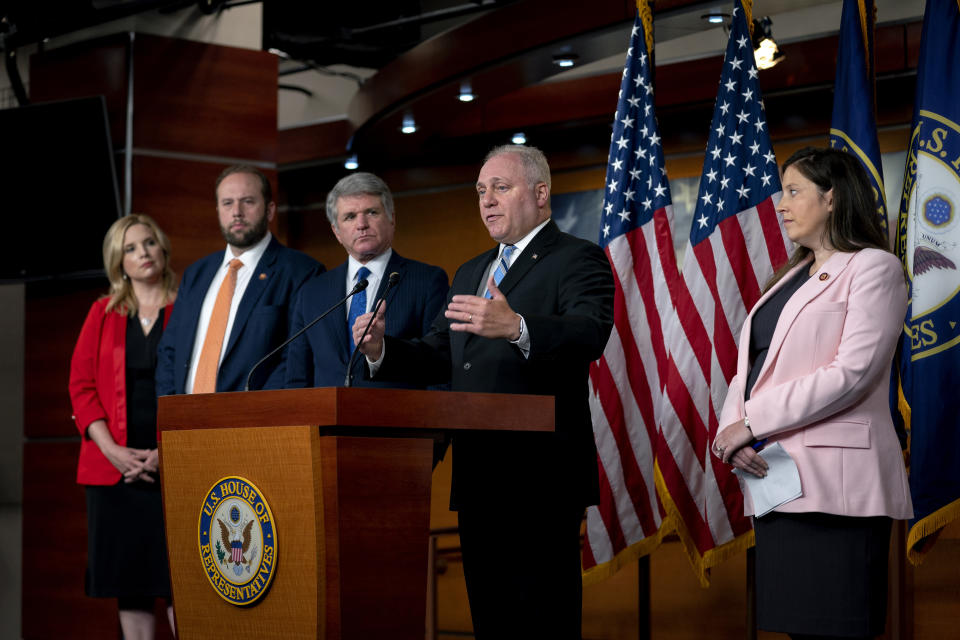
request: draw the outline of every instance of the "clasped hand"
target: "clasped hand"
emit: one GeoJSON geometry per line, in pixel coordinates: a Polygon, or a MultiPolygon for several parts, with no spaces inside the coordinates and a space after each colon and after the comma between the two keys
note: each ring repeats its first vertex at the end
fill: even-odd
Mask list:
{"type": "Polygon", "coordinates": [[[159,466],[158,449],[135,449],[116,444],[107,456],[111,463],[122,473],[124,482],[128,484],[139,480],[154,484],[155,480],[152,474],[157,472],[159,466]]]}
{"type": "Polygon", "coordinates": [[[758,477],[765,477],[769,467],[766,461],[750,446],[753,440],[753,434],[746,426],[745,421],[741,420],[728,426],[719,432],[714,441],[712,448],[712,453],[726,463],[758,477]]]}

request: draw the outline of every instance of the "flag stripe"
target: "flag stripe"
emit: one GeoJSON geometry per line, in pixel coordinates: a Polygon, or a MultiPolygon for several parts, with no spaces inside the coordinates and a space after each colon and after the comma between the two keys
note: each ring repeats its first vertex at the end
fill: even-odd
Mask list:
{"type": "Polygon", "coordinates": [[[611,139],[599,243],[608,256],[615,279],[614,327],[602,358],[590,368],[591,392],[590,405],[600,464],[601,503],[587,515],[587,546],[591,553],[584,553],[585,578],[617,569],[615,559],[629,549],[638,555],[651,551],[659,541],[664,512],[657,495],[654,463],[667,354],[663,334],[674,318],[669,289],[679,277],[672,245],[670,194],[653,107],[653,88],[650,82],[650,57],[645,35],[651,17],[646,0],[640,1],[625,63],[611,139]]]}
{"type": "Polygon", "coordinates": [[[709,446],[719,427],[717,418],[738,360],[737,338],[748,310],[759,297],[760,286],[785,259],[788,247],[777,220],[774,203],[779,198],[780,186],[776,160],[769,140],[748,24],[741,1],[735,0],[733,15],[687,249],[682,270],[682,286],[672,293],[679,320],[666,332],[669,359],[656,462],[662,481],[658,486],[669,517],[675,524],[702,583],[707,584],[708,569],[724,558],[730,549],[740,549],[752,540],[750,520],[743,516],[743,497],[731,468],[710,455],[709,446]]]}
{"type": "MultiPolygon", "coordinates": [[[[624,418],[625,413],[620,402],[620,396],[616,392],[616,384],[603,359],[601,359],[596,370],[598,397],[608,418],[607,425],[615,440],[617,447],[619,467],[622,473],[625,485],[635,489],[631,492],[622,492],[620,501],[627,501],[633,508],[633,517],[639,520],[640,527],[647,532],[654,532],[658,525],[654,523],[649,507],[651,492],[647,490],[648,486],[652,487],[654,483],[645,480],[638,464],[624,418]]],[[[626,509],[618,507],[616,512],[624,516],[629,513],[626,509]]],[[[650,466],[652,470],[652,459],[649,459],[650,466]]]]}

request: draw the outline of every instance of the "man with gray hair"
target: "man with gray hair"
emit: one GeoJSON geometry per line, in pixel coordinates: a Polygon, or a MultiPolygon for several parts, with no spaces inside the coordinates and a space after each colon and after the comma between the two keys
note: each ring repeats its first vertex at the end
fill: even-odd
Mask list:
{"type": "MultiPolygon", "coordinates": [[[[441,268],[401,257],[391,248],[396,226],[393,197],[387,185],[373,173],[359,172],[343,177],[331,190],[326,201],[327,216],[334,235],[349,255],[347,261],[304,285],[295,303],[292,318],[292,332],[297,331],[342,299],[362,278],[368,281],[368,288],[352,297],[343,312],[335,312],[316,324],[290,345],[286,357],[286,386],[292,388],[342,385],[354,346],[352,330],[357,318],[373,308],[375,301],[384,295],[390,275],[398,274],[397,284],[388,293],[384,305],[390,309],[389,331],[410,338],[421,337],[443,306],[448,288],[447,275],[441,268]]],[[[388,383],[363,379],[363,358],[357,358],[353,379],[356,386],[415,387],[420,385],[388,383]]]]}
{"type": "Polygon", "coordinates": [[[588,373],[591,363],[602,355],[613,324],[614,283],[607,257],[597,245],[562,232],[551,219],[549,167],[541,151],[531,147],[506,144],[488,153],[475,184],[481,218],[496,246],[458,268],[446,308],[421,340],[402,340],[390,333],[390,309],[377,317],[361,347],[374,378],[433,384],[449,381],[453,391],[549,395],[555,397],[555,433],[455,433],[452,437],[454,458],[451,508],[457,510],[464,572],[475,635],[478,640],[512,638],[580,639],[582,593],[579,532],[585,507],[599,501],[599,475],[589,407],[588,373]]]}

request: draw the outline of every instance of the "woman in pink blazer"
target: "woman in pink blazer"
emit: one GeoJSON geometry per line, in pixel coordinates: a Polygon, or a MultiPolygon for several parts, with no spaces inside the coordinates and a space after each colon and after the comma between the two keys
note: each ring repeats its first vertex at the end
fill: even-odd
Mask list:
{"type": "MultiPolygon", "coordinates": [[[[110,293],[93,303],[82,328],[72,357],[69,389],[75,422],[82,436],[77,481],[86,487],[88,530],[88,565],[85,590],[88,596],[117,598],[124,638],[153,638],[155,628],[153,610],[156,597],[171,599],[158,473],[155,378],[157,344],[170,313],[175,295],[175,276],[168,264],[170,247],[167,238],[150,217],[133,213],[116,221],[108,230],[103,243],[104,266],[110,285],[110,293]]],[[[172,610],[167,607],[172,629],[172,610]]]]}
{"type": "MultiPolygon", "coordinates": [[[[768,466],[755,449],[778,442],[797,464],[803,495],[754,520],[757,561],[758,622],[761,629],[789,633],[792,638],[868,638],[882,634],[886,618],[887,564],[891,520],[912,518],[912,505],[900,445],[891,418],[888,402],[890,366],[906,309],[906,285],[900,262],[890,253],[877,215],[873,192],[863,168],[851,154],[835,150],[807,148],[792,155],[782,167],[783,196],[778,206],[788,236],[798,245],[789,262],[776,273],[744,323],[740,338],[737,372],[731,382],[719,422],[722,427],[713,444],[714,454],[743,471],[765,477],[768,466]]],[[[745,514],[754,514],[751,499],[745,490],[745,514]]]]}

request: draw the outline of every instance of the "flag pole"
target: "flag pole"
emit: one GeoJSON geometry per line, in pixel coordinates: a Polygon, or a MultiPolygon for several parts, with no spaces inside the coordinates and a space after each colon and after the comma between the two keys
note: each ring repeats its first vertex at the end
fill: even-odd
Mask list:
{"type": "MultiPolygon", "coordinates": [[[[650,554],[646,554],[638,558],[638,640],[652,640],[651,596],[651,575],[650,554]]],[[[649,50],[650,63],[649,70],[651,87],[656,87],[655,47],[651,46],[649,50]]],[[[650,41],[655,42],[655,30],[652,16],[655,12],[656,0],[649,0],[649,9],[651,14],[649,35],[650,41]]],[[[636,5],[638,12],[642,11],[641,1],[637,0],[636,5]]]]}

